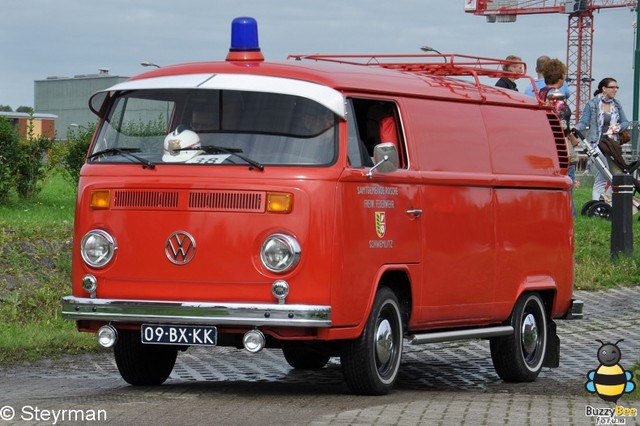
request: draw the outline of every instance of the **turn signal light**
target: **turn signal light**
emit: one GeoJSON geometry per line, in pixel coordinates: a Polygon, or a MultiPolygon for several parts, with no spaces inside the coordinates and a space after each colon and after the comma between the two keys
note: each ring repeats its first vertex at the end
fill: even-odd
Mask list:
{"type": "Polygon", "coordinates": [[[93,209],[109,209],[110,205],[110,190],[95,190],[91,192],[90,207],[93,209]]]}
{"type": "Polygon", "coordinates": [[[292,211],[293,203],[293,194],[287,193],[267,193],[267,204],[266,211],[272,213],[289,213],[292,211]]]}

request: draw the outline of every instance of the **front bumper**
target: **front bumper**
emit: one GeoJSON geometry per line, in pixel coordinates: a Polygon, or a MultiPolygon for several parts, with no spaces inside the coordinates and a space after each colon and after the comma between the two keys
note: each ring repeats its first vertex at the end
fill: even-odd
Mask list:
{"type": "Polygon", "coordinates": [[[331,327],[331,307],[319,305],[253,304],[167,301],[119,300],[107,299],[81,298],[73,296],[62,297],[62,318],[73,320],[90,320],[111,322],[187,324],[197,325],[264,326],[309,327],[331,327]]]}

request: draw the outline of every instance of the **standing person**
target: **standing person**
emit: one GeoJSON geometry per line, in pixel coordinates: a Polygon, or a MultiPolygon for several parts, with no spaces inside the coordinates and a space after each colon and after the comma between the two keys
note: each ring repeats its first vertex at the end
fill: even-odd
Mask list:
{"type": "MultiPolygon", "coordinates": [[[[608,76],[600,81],[592,99],[585,105],[579,123],[575,126],[579,130],[589,129],[587,133],[586,137],[590,144],[596,149],[598,149],[598,144],[602,136],[608,136],[619,144],[619,132],[626,129],[630,124],[624,112],[621,103],[615,97],[619,88],[616,80],[608,76]]],[[[600,200],[601,195],[605,192],[607,181],[606,177],[596,168],[594,168],[594,182],[592,192],[592,200],[600,200]]]]}
{"type": "MultiPolygon", "coordinates": [[[[545,86],[545,82],[542,71],[542,67],[546,61],[550,60],[550,57],[544,55],[537,58],[535,70],[537,74],[537,78],[534,80],[535,86],[538,92],[545,86]]],[[[565,101],[569,99],[571,95],[571,91],[566,81],[566,75],[562,85],[559,90],[565,95],[565,101]]],[[[530,96],[535,97],[533,85],[530,84],[524,91],[525,94],[530,96]]]]}
{"type": "Polygon", "coordinates": [[[579,140],[574,137],[570,134],[570,120],[572,112],[566,102],[566,97],[562,89],[563,84],[566,84],[565,80],[566,76],[566,66],[558,59],[548,59],[542,63],[540,70],[544,80],[545,86],[540,89],[538,93],[539,99],[552,106],[561,122],[569,154],[569,162],[568,175],[571,179],[572,183],[572,212],[575,217],[576,211],[575,203],[573,199],[573,192],[575,185],[575,172],[578,161],[578,156],[576,150],[579,140]]]}
{"type": "MultiPolygon", "coordinates": [[[[496,82],[495,86],[504,88],[516,91],[518,91],[515,81],[518,77],[502,77],[496,82]]],[[[524,70],[522,64],[512,64],[504,64],[502,68],[504,71],[512,73],[522,74],[524,70]]],[[[514,55],[510,55],[505,58],[505,60],[510,61],[523,61],[520,57],[514,55]]]]}

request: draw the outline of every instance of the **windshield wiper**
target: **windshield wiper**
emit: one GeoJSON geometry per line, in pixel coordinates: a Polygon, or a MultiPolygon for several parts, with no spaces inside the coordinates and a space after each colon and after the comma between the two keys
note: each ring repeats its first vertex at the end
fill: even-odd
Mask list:
{"type": "Polygon", "coordinates": [[[155,164],[137,155],[133,154],[133,152],[138,152],[142,151],[138,148],[126,147],[121,148],[110,148],[99,151],[92,154],[87,157],[88,160],[104,155],[121,155],[126,157],[131,158],[142,164],[143,168],[155,169],[155,164]]]}
{"type": "Polygon", "coordinates": [[[207,145],[203,146],[184,148],[173,150],[176,151],[190,151],[188,150],[204,151],[210,154],[216,154],[223,153],[232,155],[237,157],[241,159],[250,165],[249,170],[256,168],[260,170],[264,170],[264,165],[241,154],[242,150],[237,148],[228,148],[211,145],[207,145]]]}

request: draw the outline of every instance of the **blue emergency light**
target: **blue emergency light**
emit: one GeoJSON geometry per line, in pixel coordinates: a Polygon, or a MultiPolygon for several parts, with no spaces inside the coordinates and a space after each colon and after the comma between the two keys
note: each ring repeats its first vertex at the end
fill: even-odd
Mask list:
{"type": "Polygon", "coordinates": [[[230,52],[247,51],[260,51],[258,39],[257,22],[254,18],[248,17],[237,17],[232,22],[231,45],[230,52]]]}
{"type": "Polygon", "coordinates": [[[256,62],[264,61],[264,57],[260,51],[258,40],[257,22],[254,18],[248,17],[239,17],[232,20],[231,46],[227,55],[226,60],[228,61],[247,64],[256,64],[256,62]]]}

